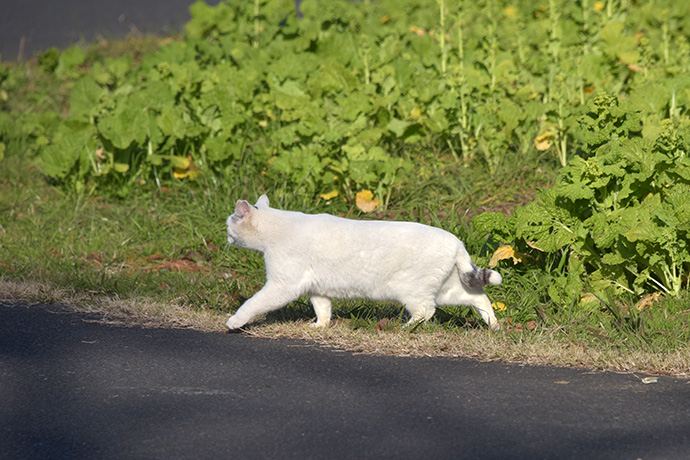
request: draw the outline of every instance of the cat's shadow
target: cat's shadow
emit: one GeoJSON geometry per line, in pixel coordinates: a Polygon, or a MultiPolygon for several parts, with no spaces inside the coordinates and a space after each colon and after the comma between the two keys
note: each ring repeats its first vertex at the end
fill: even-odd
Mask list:
{"type": "MultiPolygon", "coordinates": [[[[396,329],[403,326],[410,318],[408,312],[399,304],[392,302],[379,302],[357,299],[334,299],[332,322],[337,323],[344,323],[351,329],[357,329],[369,327],[391,329],[396,329]]],[[[256,324],[268,324],[298,322],[309,323],[315,321],[315,312],[308,298],[304,297],[283,308],[268,313],[256,324]]],[[[468,307],[464,309],[444,308],[438,307],[432,322],[446,328],[473,328],[482,327],[482,323],[473,317],[475,313],[468,307]]]]}

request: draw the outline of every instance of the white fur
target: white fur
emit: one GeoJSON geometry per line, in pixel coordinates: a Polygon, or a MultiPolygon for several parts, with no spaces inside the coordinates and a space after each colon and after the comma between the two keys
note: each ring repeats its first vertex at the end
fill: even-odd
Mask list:
{"type": "MultiPolygon", "coordinates": [[[[483,273],[472,262],[462,242],[452,234],[437,228],[411,222],[360,221],[341,218],[326,214],[313,215],[270,208],[267,196],[262,195],[254,206],[243,200],[237,202],[235,213],[227,218],[227,237],[230,244],[264,253],[267,276],[267,284],[242,305],[226,324],[229,329],[239,329],[254,317],[282,307],[306,294],[310,297],[317,317],[316,326],[327,326],[331,317],[331,298],[365,298],[397,301],[404,305],[411,316],[410,322],[431,319],[437,305],[472,305],[493,330],[501,329],[489,301],[481,287],[470,287],[461,280],[460,273],[483,273]]],[[[496,272],[487,270],[486,283],[499,285],[502,277],[496,272]]]]}

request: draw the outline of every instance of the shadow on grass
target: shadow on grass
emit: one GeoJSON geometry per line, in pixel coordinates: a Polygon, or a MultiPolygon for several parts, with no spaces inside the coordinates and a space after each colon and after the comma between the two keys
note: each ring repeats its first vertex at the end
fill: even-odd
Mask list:
{"type": "MultiPolygon", "coordinates": [[[[346,321],[350,329],[389,329],[402,327],[409,319],[409,315],[402,305],[392,302],[376,302],[359,299],[334,299],[333,304],[333,321],[346,321]]],[[[429,323],[445,329],[466,328],[481,328],[484,322],[475,318],[475,314],[471,307],[443,307],[436,309],[436,313],[429,323]]],[[[308,298],[304,297],[285,307],[267,314],[265,318],[261,323],[268,324],[291,322],[311,322],[315,320],[315,313],[308,298]]]]}

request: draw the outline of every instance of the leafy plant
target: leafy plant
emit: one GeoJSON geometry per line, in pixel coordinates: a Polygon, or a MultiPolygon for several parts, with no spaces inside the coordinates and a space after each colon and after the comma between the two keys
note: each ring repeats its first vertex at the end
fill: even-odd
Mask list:
{"type": "Polygon", "coordinates": [[[640,111],[633,109],[626,100],[621,101],[617,97],[603,93],[600,93],[588,103],[588,111],[577,119],[578,126],[577,130],[579,146],[585,157],[595,152],[600,147],[613,140],[630,138],[641,135],[642,127],[642,121],[640,111]]]}
{"type": "MultiPolygon", "coordinates": [[[[251,2],[194,3],[183,40],[170,43],[136,61],[122,56],[101,56],[73,47],[61,53],[51,49],[40,57],[41,66],[72,90],[69,119],[40,133],[40,159],[51,179],[83,191],[99,189],[125,197],[143,183],[152,181],[159,185],[181,180],[221,181],[241,165],[251,165],[269,184],[285,183],[311,196],[340,194],[353,201],[357,191],[370,189],[383,202],[421,163],[447,156],[464,163],[478,162],[493,172],[513,160],[540,157],[540,151],[550,152],[564,166],[576,152],[589,156],[594,137],[578,129],[578,119],[585,114],[595,91],[630,95],[617,109],[626,126],[610,125],[624,137],[634,126],[637,112],[645,123],[644,136],[653,137],[661,133],[661,120],[670,114],[678,121],[687,115],[690,60],[682,58],[687,32],[678,1],[667,0],[668,10],[633,4],[604,12],[587,3],[552,1],[541,7],[493,0],[479,4],[436,2],[433,9],[420,0],[401,3],[390,0],[363,3],[303,1],[303,17],[298,20],[291,0],[258,0],[251,2]]],[[[598,129],[608,121],[591,119],[590,131],[604,138],[608,134],[598,129]]]]}
{"type": "MultiPolygon", "coordinates": [[[[506,220],[502,214],[488,213],[475,217],[473,223],[478,230],[492,233],[497,240],[510,243],[545,263],[544,255],[563,258],[560,267],[567,267],[559,283],[567,299],[587,285],[597,293],[610,289],[637,293],[660,291],[678,297],[684,283],[687,287],[690,265],[690,204],[687,199],[690,194],[690,124],[667,120],[662,123],[663,130],[656,139],[624,138],[614,136],[596,149],[590,159],[575,158],[560,173],[554,186],[540,192],[535,201],[516,210],[515,214],[506,220]]],[[[608,106],[595,105],[600,113],[582,119],[582,128],[588,131],[592,119],[608,119],[608,106]]],[[[552,297],[558,297],[557,290],[552,290],[552,297]]]]}

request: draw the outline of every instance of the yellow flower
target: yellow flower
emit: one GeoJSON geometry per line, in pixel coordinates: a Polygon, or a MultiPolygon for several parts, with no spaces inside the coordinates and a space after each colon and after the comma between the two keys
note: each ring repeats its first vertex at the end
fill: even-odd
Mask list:
{"type": "Polygon", "coordinates": [[[191,154],[186,157],[178,156],[171,156],[170,158],[173,168],[174,168],[173,175],[175,178],[180,179],[188,178],[190,180],[194,180],[201,174],[201,170],[197,168],[192,159],[191,154]]]}
{"type": "Polygon", "coordinates": [[[506,259],[512,259],[514,265],[522,261],[521,255],[516,252],[512,246],[508,245],[505,245],[498,248],[494,253],[489,263],[489,267],[495,267],[498,263],[498,261],[506,259]]]}
{"type": "Polygon", "coordinates": [[[493,309],[496,311],[503,311],[507,310],[507,308],[505,304],[501,302],[491,303],[493,309]]]}
{"type": "Polygon", "coordinates": [[[512,18],[516,17],[517,13],[517,9],[513,6],[508,6],[504,9],[504,13],[506,17],[512,18]]]}
{"type": "Polygon", "coordinates": [[[371,212],[377,208],[381,203],[380,201],[373,198],[373,193],[369,190],[364,190],[356,193],[356,206],[362,211],[366,213],[371,212]]]}
{"type": "Polygon", "coordinates": [[[413,25],[412,24],[409,28],[410,32],[412,32],[416,34],[421,37],[426,35],[426,30],[422,28],[417,27],[413,25]]]}
{"type": "Polygon", "coordinates": [[[325,194],[321,194],[320,197],[327,201],[332,199],[338,196],[339,193],[338,190],[333,190],[325,194]]]}
{"type": "Polygon", "coordinates": [[[598,11],[602,11],[603,10],[605,6],[603,2],[599,1],[597,1],[593,4],[593,8],[598,11]]]}
{"type": "Polygon", "coordinates": [[[540,151],[544,151],[549,149],[558,138],[558,134],[557,127],[553,124],[549,123],[545,123],[541,130],[541,134],[536,137],[534,141],[535,148],[540,151]]]}

